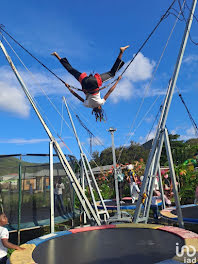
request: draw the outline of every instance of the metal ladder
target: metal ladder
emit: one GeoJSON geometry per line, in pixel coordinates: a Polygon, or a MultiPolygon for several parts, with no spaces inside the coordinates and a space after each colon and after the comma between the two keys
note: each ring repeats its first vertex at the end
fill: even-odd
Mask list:
{"type": "Polygon", "coordinates": [[[166,127],[166,122],[168,115],[176,83],[185,49],[190,31],[192,23],[197,0],[193,0],[189,16],[185,29],[176,64],[174,70],[173,75],[168,87],[162,110],[155,138],[153,142],[152,148],[149,155],[145,171],[144,178],[142,185],[135,212],[133,221],[137,223],[138,222],[148,222],[149,211],[151,203],[152,196],[154,184],[155,179],[159,165],[160,159],[163,143],[165,143],[166,151],[169,165],[170,173],[171,178],[173,186],[173,190],[175,201],[179,225],[180,227],[184,227],[182,215],[178,193],[177,189],[176,180],[173,161],[172,156],[168,134],[166,127]],[[146,191],[148,192],[148,196],[145,201],[146,201],[146,207],[144,207],[143,213],[140,217],[142,205],[142,197],[146,191]]]}
{"type": "Polygon", "coordinates": [[[103,220],[106,222],[109,218],[109,214],[108,212],[102,196],[95,178],[89,162],[87,157],[82,148],[81,143],[78,137],[77,133],[72,117],[67,104],[65,97],[63,97],[63,100],[67,110],[73,130],[75,136],[80,150],[81,164],[81,172],[82,186],[84,191],[85,189],[85,179],[84,174],[86,177],[86,181],[88,185],[90,192],[92,200],[93,206],[97,215],[101,222],[103,220]],[[96,202],[94,192],[94,188],[99,197],[99,201],[103,207],[103,210],[98,210],[98,208],[96,202]],[[101,216],[103,216],[103,219],[101,219],[101,216]]]}

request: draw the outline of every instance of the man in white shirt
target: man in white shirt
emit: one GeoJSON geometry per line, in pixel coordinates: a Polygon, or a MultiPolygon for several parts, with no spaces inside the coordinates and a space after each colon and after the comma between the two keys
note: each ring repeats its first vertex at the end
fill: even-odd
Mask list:
{"type": "Polygon", "coordinates": [[[64,184],[61,182],[61,178],[60,178],[57,183],[56,183],[54,187],[55,187],[54,190],[55,206],[55,210],[59,204],[63,214],[66,214],[64,207],[62,195],[63,193],[63,191],[65,188],[64,184]]]}
{"type": "Polygon", "coordinates": [[[3,227],[8,224],[8,220],[5,214],[0,214],[0,264],[6,264],[7,260],[7,251],[8,247],[10,249],[23,250],[25,249],[21,247],[11,243],[8,241],[9,237],[9,233],[7,228],[3,227]]]}
{"type": "Polygon", "coordinates": [[[124,46],[126,47],[120,47],[120,51],[118,56],[111,70],[105,73],[101,74],[96,73],[95,75],[91,74],[89,76],[84,72],[82,73],[73,68],[70,64],[66,58],[61,58],[55,51],[51,54],[56,57],[67,70],[70,74],[71,74],[80,82],[82,86],[82,90],[85,94],[86,95],[86,99],[85,100],[71,89],[70,85],[66,83],[65,84],[69,91],[82,102],[84,103],[84,106],[88,107],[93,109],[92,113],[94,113],[97,121],[97,119],[102,120],[104,116],[102,107],[111,93],[112,93],[120,79],[121,79],[121,75],[114,84],[109,90],[106,94],[102,100],[100,96],[100,91],[99,87],[101,87],[103,82],[107,81],[115,76],[116,72],[125,64],[122,60],[122,56],[124,52],[129,46],[124,46]]]}

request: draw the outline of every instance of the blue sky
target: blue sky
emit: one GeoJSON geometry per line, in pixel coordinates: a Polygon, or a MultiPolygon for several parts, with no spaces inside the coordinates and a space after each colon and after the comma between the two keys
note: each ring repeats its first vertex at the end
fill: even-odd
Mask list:
{"type": "MultiPolygon", "coordinates": [[[[127,0],[122,2],[117,0],[85,1],[19,1],[1,2],[1,22],[7,31],[48,67],[68,83],[80,87],[79,83],[74,80],[50,53],[57,51],[61,57],[67,57],[74,67],[83,72],[105,72],[110,69],[119,51],[119,47],[129,44],[130,48],[124,53],[123,60],[128,63],[164,13],[172,1],[146,0],[135,1],[127,0]]],[[[127,70],[119,84],[104,106],[107,117],[107,122],[97,123],[89,110],[69,94],[62,83],[40,65],[5,35],[7,40],[31,73],[26,70],[8,45],[4,39],[4,45],[20,73],[32,95],[40,107],[42,113],[55,137],[60,133],[71,152],[63,145],[63,152],[79,156],[79,152],[65,108],[63,107],[64,118],[68,125],[62,124],[61,118],[53,108],[46,96],[51,100],[56,108],[62,113],[62,96],[66,97],[81,141],[85,149],[89,152],[89,138],[87,133],[80,125],[76,119],[75,114],[79,115],[82,120],[92,132],[102,142],[102,146],[96,141],[92,149],[100,151],[111,145],[110,134],[106,131],[111,127],[117,128],[115,135],[115,146],[129,144],[130,140],[143,143],[147,137],[164,96],[169,80],[172,76],[185,26],[184,22],[178,21],[154,78],[153,74],[167,40],[177,17],[172,15],[162,22],[160,26],[136,59],[127,70]],[[134,119],[144,97],[145,90],[147,90],[143,105],[134,123],[134,119]],[[152,109],[148,111],[153,103],[152,109]]],[[[25,153],[48,153],[48,144],[49,140],[45,132],[10,68],[1,50],[0,52],[0,118],[1,122],[0,145],[0,154],[25,153]]],[[[198,88],[198,48],[189,39],[187,46],[177,84],[197,124],[198,122],[197,108],[198,88]]],[[[195,137],[192,125],[177,93],[174,94],[167,122],[167,126],[170,132],[180,134],[183,140],[195,137]]],[[[198,42],[198,24],[194,19],[191,34],[194,41],[198,42]]],[[[191,5],[192,0],[187,0],[188,5],[191,5]]],[[[194,13],[198,17],[198,7],[194,13]]],[[[185,12],[186,18],[189,13],[186,8],[185,12]]],[[[174,7],[178,10],[177,2],[174,7]]],[[[150,136],[154,135],[154,130],[150,136]]]]}

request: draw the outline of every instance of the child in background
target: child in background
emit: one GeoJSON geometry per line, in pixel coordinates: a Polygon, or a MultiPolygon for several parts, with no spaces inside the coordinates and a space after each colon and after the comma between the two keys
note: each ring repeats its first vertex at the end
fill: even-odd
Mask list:
{"type": "Polygon", "coordinates": [[[138,198],[140,191],[136,181],[137,181],[137,178],[134,171],[133,170],[132,164],[131,164],[127,166],[128,172],[127,182],[129,183],[130,193],[132,199],[132,203],[136,203],[135,202],[138,198]]]}
{"type": "Polygon", "coordinates": [[[153,192],[153,196],[151,202],[153,212],[154,216],[154,219],[157,220],[158,220],[159,215],[158,208],[158,204],[157,200],[159,199],[158,195],[157,197],[155,192],[153,192]]]}
{"type": "Polygon", "coordinates": [[[194,204],[198,204],[198,187],[197,185],[195,193],[195,197],[194,204]]]}
{"type": "Polygon", "coordinates": [[[23,250],[25,249],[21,247],[11,243],[8,241],[9,237],[9,233],[7,228],[3,227],[8,224],[8,220],[5,214],[0,214],[0,239],[1,237],[0,244],[0,264],[6,264],[7,260],[7,249],[14,249],[19,250],[23,250]]]}
{"type": "Polygon", "coordinates": [[[122,172],[122,171],[121,167],[118,167],[117,172],[118,187],[119,191],[119,197],[121,202],[122,198],[124,184],[124,178],[125,176],[122,172]]]}

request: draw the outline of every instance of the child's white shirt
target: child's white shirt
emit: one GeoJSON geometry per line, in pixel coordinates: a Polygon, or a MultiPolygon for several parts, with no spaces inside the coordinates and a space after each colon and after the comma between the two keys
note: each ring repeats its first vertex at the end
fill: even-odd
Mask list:
{"type": "Polygon", "coordinates": [[[7,228],[0,226],[0,258],[2,258],[6,256],[7,254],[7,248],[3,246],[2,239],[9,239],[9,233],[7,228]]]}

